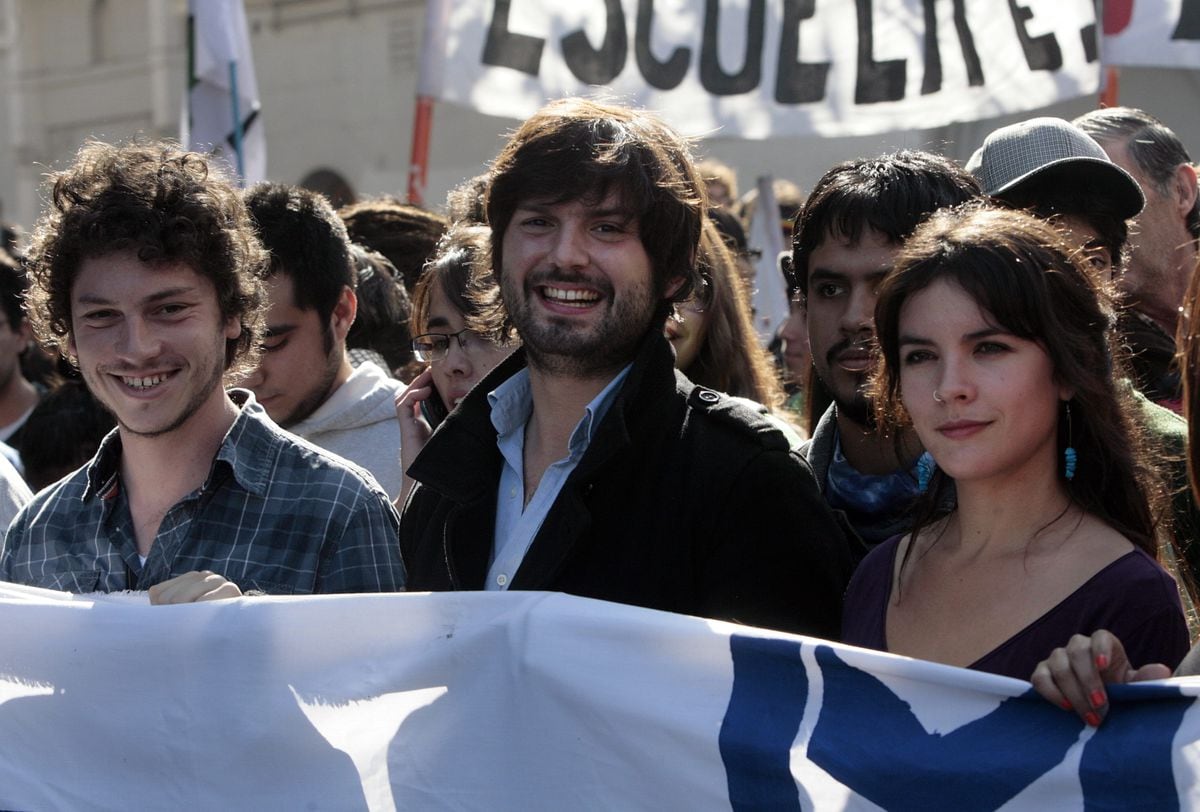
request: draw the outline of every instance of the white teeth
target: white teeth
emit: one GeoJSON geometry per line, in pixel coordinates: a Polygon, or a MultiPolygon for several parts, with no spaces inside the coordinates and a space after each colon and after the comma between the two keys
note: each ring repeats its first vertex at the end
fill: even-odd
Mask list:
{"type": "Polygon", "coordinates": [[[158,375],[147,377],[122,377],[122,381],[128,386],[138,389],[148,389],[166,380],[167,375],[158,375]]]}
{"type": "Polygon", "coordinates": [[[594,291],[576,290],[567,290],[550,287],[543,288],[546,298],[562,302],[589,303],[600,300],[600,295],[594,291]]]}

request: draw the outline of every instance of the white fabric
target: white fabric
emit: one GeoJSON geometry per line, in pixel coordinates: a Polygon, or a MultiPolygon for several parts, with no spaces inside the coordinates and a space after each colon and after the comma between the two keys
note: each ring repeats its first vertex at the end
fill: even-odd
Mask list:
{"type": "Polygon", "coordinates": [[[787,320],[789,313],[789,301],[785,280],[778,264],[780,254],[785,250],[790,252],[791,246],[784,244],[778,203],[774,194],[772,176],[760,176],[755,184],[758,192],[757,202],[747,229],[749,246],[760,249],[763,253],[757,262],[752,300],[755,317],[755,327],[762,345],[769,346],[781,325],[787,320]]]}
{"type": "Polygon", "coordinates": [[[1200,16],[1195,3],[1189,0],[1125,0],[1121,2],[1108,1],[1114,8],[1107,16],[1112,20],[1106,25],[1102,48],[1104,64],[1119,66],[1156,66],[1174,68],[1200,68],[1200,41],[1197,37],[1196,22],[1200,16]],[[1185,5],[1191,6],[1192,31],[1179,30],[1185,5]]]}
{"type": "Polygon", "coordinates": [[[560,0],[453,0],[432,3],[430,21],[447,20],[429,41],[444,42],[444,65],[425,68],[434,77],[423,83],[443,98],[491,115],[525,118],[549,99],[596,92],[660,112],[673,126],[689,135],[760,139],[796,135],[857,135],[931,127],[1025,111],[1095,92],[1099,82],[1099,60],[1089,61],[1081,32],[1096,21],[1092,0],[1023,0],[973,0],[964,4],[966,23],[984,81],[973,86],[950,2],[936,2],[940,85],[925,84],[937,69],[925,62],[927,31],[922,0],[876,0],[872,3],[822,2],[811,4],[813,16],[788,24],[794,47],[785,48],[784,9],[807,5],[745,0],[656,0],[647,41],[650,58],[664,64],[677,55],[687,70],[651,83],[637,51],[639,0],[620,0],[625,35],[609,37],[605,3],[567,3],[560,0]],[[780,64],[828,65],[828,70],[798,68],[795,82],[780,81],[780,64]],[[607,40],[614,59],[594,58],[588,72],[586,51],[601,49],[607,40]],[[711,78],[715,74],[739,75],[748,64],[745,84],[711,78]],[[705,49],[707,7],[719,10],[705,49]],[[496,10],[508,7],[507,25],[492,26],[496,10]],[[572,60],[565,56],[574,46],[585,58],[572,60]],[[860,68],[860,46],[871,45],[860,68]],[[869,19],[857,16],[860,6],[871,10],[869,19]],[[893,83],[903,91],[897,95],[884,90],[893,83]],[[750,13],[757,8],[764,12],[758,21],[750,13]],[[781,90],[789,87],[801,89],[789,96],[781,90]],[[1025,52],[1044,52],[1044,61],[1025,52]]]}
{"type": "Polygon", "coordinates": [[[266,179],[266,142],[255,70],[252,57],[247,23],[242,0],[188,0],[189,13],[193,20],[194,84],[189,91],[180,140],[190,149],[222,155],[235,173],[238,167],[235,150],[231,63],[235,65],[238,103],[238,117],[242,123],[243,183],[247,185],[266,179]]]}
{"type": "Polygon", "coordinates": [[[354,463],[372,474],[390,497],[394,499],[399,495],[402,482],[400,456],[401,436],[394,401],[406,388],[405,384],[391,377],[374,363],[367,361],[355,368],[349,378],[310,416],[287,430],[316,445],[354,463]]]}
{"type": "Polygon", "coordinates": [[[1100,808],[1196,808],[1200,759],[1200,679],[1174,680],[1113,690],[1114,710],[1098,732],[1028,692],[1028,683],[781,634],[556,594],[526,592],[262,597],[163,607],[147,606],[144,595],[78,596],[0,583],[0,809],[104,809],[136,806],[160,809],[586,809],[604,810],[717,809],[1082,809],[1084,793],[1100,808]]]}

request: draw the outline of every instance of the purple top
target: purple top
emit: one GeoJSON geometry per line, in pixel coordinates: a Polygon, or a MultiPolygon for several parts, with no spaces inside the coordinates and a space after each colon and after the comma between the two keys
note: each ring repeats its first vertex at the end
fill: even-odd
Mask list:
{"type": "MultiPolygon", "coordinates": [[[[1174,669],[1188,651],[1189,637],[1174,579],[1151,558],[1137,548],[1103,568],[1049,611],[968,667],[972,669],[1028,680],[1039,662],[1048,656],[1054,648],[1065,645],[1074,633],[1090,634],[1105,628],[1120,638],[1134,667],[1157,662],[1174,669]]],[[[851,645],[887,651],[886,621],[900,536],[895,536],[872,550],[857,568],[846,593],[841,640],[851,645]]]]}

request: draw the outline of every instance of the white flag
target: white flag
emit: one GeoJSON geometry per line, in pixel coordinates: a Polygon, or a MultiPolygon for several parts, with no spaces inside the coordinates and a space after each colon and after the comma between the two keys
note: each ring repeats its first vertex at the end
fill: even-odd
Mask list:
{"type": "Polygon", "coordinates": [[[181,140],[188,148],[222,156],[247,185],[266,178],[266,147],[256,75],[251,54],[247,23],[242,0],[188,0],[191,25],[189,93],[181,140]]]}
{"type": "Polygon", "coordinates": [[[77,596],[0,582],[0,810],[123,809],[134,794],[154,809],[469,810],[852,810],[1175,810],[1200,808],[1200,677],[1109,687],[1109,716],[1098,729],[1038,697],[1027,682],[774,632],[559,594],[520,591],[262,597],[151,607],[145,593],[77,596]]]}

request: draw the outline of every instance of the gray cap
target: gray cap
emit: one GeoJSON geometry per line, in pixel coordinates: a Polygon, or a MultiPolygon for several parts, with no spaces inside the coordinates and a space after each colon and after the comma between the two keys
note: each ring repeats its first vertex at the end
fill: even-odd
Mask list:
{"type": "Polygon", "coordinates": [[[1086,178],[1094,186],[1098,186],[1110,195],[1121,216],[1127,219],[1139,213],[1145,204],[1144,195],[1133,177],[1112,162],[1098,142],[1074,125],[1060,118],[1038,117],[997,129],[991,133],[964,167],[979,180],[986,194],[1003,199],[1006,193],[1036,177],[1054,176],[1086,178]]]}

